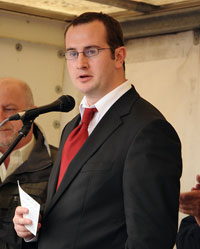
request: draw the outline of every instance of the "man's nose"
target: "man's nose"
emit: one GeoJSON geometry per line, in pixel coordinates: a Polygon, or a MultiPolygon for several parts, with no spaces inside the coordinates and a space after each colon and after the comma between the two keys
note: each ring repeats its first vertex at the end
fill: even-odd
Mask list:
{"type": "Polygon", "coordinates": [[[85,53],[79,53],[77,60],[77,68],[79,69],[84,68],[88,68],[88,58],[83,54],[85,53]]]}

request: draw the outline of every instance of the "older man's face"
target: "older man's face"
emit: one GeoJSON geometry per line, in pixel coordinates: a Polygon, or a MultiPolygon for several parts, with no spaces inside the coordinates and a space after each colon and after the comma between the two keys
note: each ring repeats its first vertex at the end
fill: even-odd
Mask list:
{"type": "MultiPolygon", "coordinates": [[[[24,96],[24,92],[18,85],[14,84],[7,84],[0,82],[0,122],[1,122],[10,116],[14,114],[24,110],[27,109],[26,101],[24,96]]],[[[1,128],[0,126],[0,149],[7,149],[13,142],[16,138],[18,134],[18,132],[22,127],[22,121],[20,120],[18,121],[9,121],[5,123],[1,128]]]]}

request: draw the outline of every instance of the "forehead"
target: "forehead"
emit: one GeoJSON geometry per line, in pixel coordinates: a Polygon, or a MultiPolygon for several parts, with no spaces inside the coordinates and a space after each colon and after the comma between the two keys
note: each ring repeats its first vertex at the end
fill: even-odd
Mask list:
{"type": "Polygon", "coordinates": [[[99,21],[92,21],[92,22],[84,24],[80,24],[76,26],[71,26],[68,30],[66,34],[65,40],[66,48],[82,48],[87,47],[92,45],[95,46],[102,46],[107,45],[106,36],[106,29],[103,23],[99,21]]]}
{"type": "Polygon", "coordinates": [[[7,105],[11,104],[15,105],[19,107],[23,107],[26,106],[26,101],[23,88],[16,84],[8,83],[2,83],[1,81],[0,86],[0,105],[7,105]]]}

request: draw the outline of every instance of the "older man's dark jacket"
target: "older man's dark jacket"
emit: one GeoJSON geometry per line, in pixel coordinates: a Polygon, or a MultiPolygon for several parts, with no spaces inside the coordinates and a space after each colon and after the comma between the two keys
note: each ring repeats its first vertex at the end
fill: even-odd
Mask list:
{"type": "Polygon", "coordinates": [[[19,179],[20,184],[24,191],[34,198],[38,202],[41,204],[41,211],[43,210],[43,206],[46,200],[46,195],[48,180],[57,151],[56,147],[50,146],[51,156],[50,156],[44,143],[44,138],[41,132],[38,127],[34,124],[34,135],[36,139],[36,143],[31,153],[27,160],[10,175],[7,177],[3,183],[0,180],[0,249],[11,249],[32,248],[34,243],[25,243],[22,239],[18,237],[14,229],[12,220],[14,216],[15,209],[20,203],[17,182],[19,179]]]}

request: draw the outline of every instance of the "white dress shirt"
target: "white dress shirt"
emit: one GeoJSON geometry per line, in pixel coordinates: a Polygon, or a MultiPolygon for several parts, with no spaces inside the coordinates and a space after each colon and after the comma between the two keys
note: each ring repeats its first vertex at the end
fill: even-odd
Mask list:
{"type": "MultiPolygon", "coordinates": [[[[1,165],[0,168],[0,173],[1,181],[3,182],[6,178],[7,177],[13,173],[24,161],[26,161],[30,154],[36,142],[34,135],[33,134],[31,141],[27,144],[21,148],[16,150],[13,150],[10,155],[10,160],[7,170],[3,162],[1,165]]],[[[0,156],[1,158],[3,154],[0,151],[0,156]]]]}
{"type": "Polygon", "coordinates": [[[83,98],[81,102],[79,107],[81,116],[81,120],[84,112],[85,107],[86,108],[96,108],[98,112],[96,112],[94,116],[89,125],[88,130],[88,134],[90,135],[96,126],[105,114],[115,102],[131,88],[131,84],[127,81],[125,82],[107,94],[97,102],[94,105],[90,106],[88,104],[85,95],[83,98]]]}

